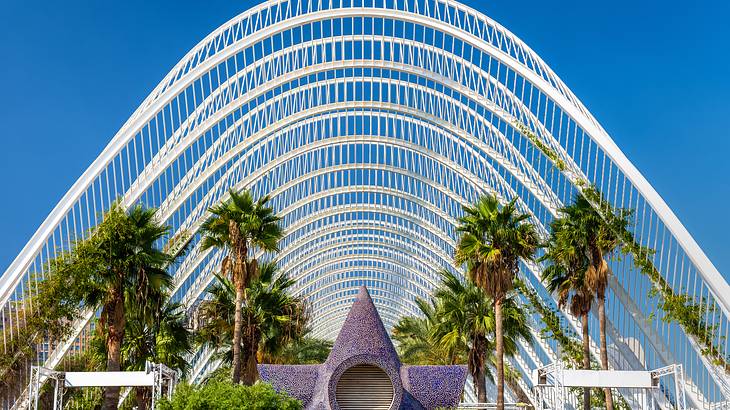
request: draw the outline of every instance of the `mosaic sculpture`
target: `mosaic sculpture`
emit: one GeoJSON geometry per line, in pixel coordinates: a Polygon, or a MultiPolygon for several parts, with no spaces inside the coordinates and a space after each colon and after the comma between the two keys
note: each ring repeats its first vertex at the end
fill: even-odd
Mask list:
{"type": "Polygon", "coordinates": [[[402,365],[370,296],[366,288],[362,286],[325,363],[318,365],[259,365],[260,378],[264,381],[270,383],[279,391],[284,391],[303,402],[305,409],[322,410],[326,409],[339,410],[336,395],[337,385],[343,373],[354,366],[363,365],[375,366],[383,371],[389,378],[393,388],[393,398],[389,409],[394,410],[427,410],[439,408],[452,408],[459,404],[467,374],[467,367],[459,365],[439,366],[416,366],[402,365]]]}

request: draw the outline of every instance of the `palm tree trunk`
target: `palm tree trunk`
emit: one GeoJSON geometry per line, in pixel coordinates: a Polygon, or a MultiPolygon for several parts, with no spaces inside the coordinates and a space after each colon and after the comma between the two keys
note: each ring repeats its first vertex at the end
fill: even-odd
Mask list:
{"type": "Polygon", "coordinates": [[[136,387],[135,389],[136,401],[138,410],[147,410],[148,406],[148,394],[149,388],[145,387],[136,387]]]}
{"type": "Polygon", "coordinates": [[[495,300],[495,324],[496,354],[497,391],[497,403],[496,410],[504,410],[504,356],[503,329],[502,308],[503,298],[499,298],[495,300]]]}
{"type": "Polygon", "coordinates": [[[476,371],[477,376],[475,381],[474,379],[477,394],[477,399],[478,403],[487,403],[486,379],[485,370],[481,368],[476,371]]]}
{"type": "Polygon", "coordinates": [[[245,239],[241,237],[241,233],[238,225],[235,220],[231,219],[228,228],[233,256],[232,267],[233,281],[236,289],[233,343],[232,376],[232,380],[234,384],[238,384],[241,380],[242,362],[242,348],[241,344],[242,340],[243,320],[243,302],[245,298],[245,289],[248,284],[246,280],[246,275],[248,251],[245,239]]]}
{"type": "MultiPolygon", "coordinates": [[[[121,347],[124,335],[125,319],[124,308],[123,289],[118,288],[113,291],[112,297],[112,301],[105,305],[103,314],[106,316],[107,330],[107,362],[106,371],[119,371],[121,364],[121,347]]],[[[112,410],[117,409],[120,391],[120,387],[104,387],[102,409],[105,410],[112,410]]]]}
{"type": "MultiPolygon", "coordinates": [[[[608,370],[608,356],[607,351],[606,328],[605,299],[605,294],[599,294],[597,298],[598,302],[599,327],[600,333],[600,356],[602,368],[604,370],[608,370]]],[[[606,404],[607,410],[613,410],[614,406],[613,405],[612,393],[610,388],[605,388],[606,404]]]]}
{"type": "Polygon", "coordinates": [[[247,333],[247,342],[244,350],[244,354],[242,360],[242,383],[246,385],[253,385],[258,379],[257,359],[259,334],[255,328],[250,327],[247,333]]]}
{"type": "Polygon", "coordinates": [[[249,354],[244,364],[242,364],[244,368],[243,371],[242,380],[243,384],[248,385],[253,385],[258,379],[258,373],[256,356],[249,354]]]}
{"type": "MultiPolygon", "coordinates": [[[[582,365],[584,370],[590,370],[591,366],[590,361],[590,346],[588,318],[588,312],[584,312],[581,316],[582,338],[583,357],[583,361],[582,365]]],[[[589,387],[584,387],[583,392],[583,410],[590,410],[591,400],[591,393],[589,387]]]]}
{"type": "MultiPolygon", "coordinates": [[[[235,301],[234,331],[233,338],[233,348],[232,371],[232,382],[237,385],[241,379],[241,359],[242,353],[241,349],[242,331],[243,324],[242,317],[242,309],[243,295],[244,291],[242,282],[238,276],[235,281],[236,292],[235,301]]],[[[234,270],[234,275],[238,273],[234,270]]]]}
{"type": "Polygon", "coordinates": [[[480,403],[487,403],[486,374],[485,362],[487,354],[486,350],[487,342],[486,336],[478,334],[473,334],[471,341],[471,346],[468,352],[468,368],[473,380],[475,391],[477,395],[477,401],[480,403]]]}

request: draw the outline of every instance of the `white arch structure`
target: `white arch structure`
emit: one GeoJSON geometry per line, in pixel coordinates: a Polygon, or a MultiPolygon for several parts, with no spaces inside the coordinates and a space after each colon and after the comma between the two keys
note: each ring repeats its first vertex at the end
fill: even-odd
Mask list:
{"type": "MultiPolygon", "coordinates": [[[[297,281],[296,291],[312,299],[316,329],[323,337],[334,337],[358,285],[367,283],[388,327],[403,313],[415,313],[414,298],[426,296],[434,288],[438,264],[450,265],[461,206],[485,192],[495,192],[503,200],[516,198],[544,234],[559,208],[578,191],[577,180],[591,181],[613,206],[634,208],[631,230],[639,242],[656,250],[651,260],[674,291],[688,294],[703,310],[703,319],[716,338],[708,342],[730,361],[730,287],[655,190],[625,156],[590,113],[540,57],[505,28],[479,12],[451,0],[270,0],[237,16],[210,34],[186,55],[143,102],[99,156],[60,201],[0,279],[0,318],[5,329],[22,320],[31,275],[44,273],[44,265],[75,238],[84,237],[115,198],[122,197],[125,207],[138,202],[160,208],[160,216],[179,235],[192,235],[192,249],[175,269],[175,297],[191,307],[203,294],[222,255],[219,251],[199,251],[197,230],[209,206],[225,199],[228,188],[249,188],[257,195],[270,194],[286,231],[280,263],[297,281]],[[524,131],[525,127],[566,165],[562,172],[524,131]]],[[[702,356],[703,343],[674,323],[665,323],[663,312],[654,312],[657,296],[649,297],[650,282],[627,259],[612,261],[615,275],[609,294],[611,365],[620,368],[653,369],[677,362],[684,364],[689,402],[697,408],[714,408],[730,401],[727,370],[702,356]]],[[[557,358],[554,340],[523,347],[528,357],[518,359],[524,373],[557,358]]],[[[538,282],[539,265],[526,265],[524,276],[551,307],[554,303],[538,282]]],[[[68,346],[66,342],[39,358],[48,368],[60,363],[68,346]]],[[[208,369],[209,352],[200,352],[192,358],[197,373],[208,369]]],[[[4,408],[20,402],[21,393],[2,402],[4,408]]],[[[15,335],[5,330],[0,353],[15,335]]],[[[568,316],[567,325],[575,331],[579,324],[568,316]]]]}

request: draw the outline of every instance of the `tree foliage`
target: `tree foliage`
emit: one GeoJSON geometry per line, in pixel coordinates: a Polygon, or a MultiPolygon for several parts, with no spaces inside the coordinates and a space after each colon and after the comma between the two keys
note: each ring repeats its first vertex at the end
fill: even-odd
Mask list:
{"type": "MultiPolygon", "coordinates": [[[[133,299],[135,304],[144,308],[146,299],[159,292],[169,284],[170,278],[165,269],[174,258],[156,247],[157,241],[167,234],[168,228],[156,222],[154,218],[155,210],[136,206],[126,212],[117,202],[104,215],[102,220],[85,238],[74,241],[69,248],[47,264],[44,277],[37,277],[27,291],[26,300],[31,303],[14,302],[22,312],[23,319],[16,322],[14,328],[5,328],[3,332],[14,332],[8,353],[0,361],[0,369],[3,379],[12,378],[35,358],[37,345],[45,341],[50,345],[71,336],[74,322],[81,318],[82,309],[100,309],[99,327],[105,330],[107,349],[116,353],[109,355],[106,367],[110,370],[119,370],[119,355],[124,334],[125,318],[124,309],[125,297],[133,299]],[[37,306],[43,309],[27,309],[23,306],[37,306]]],[[[107,389],[111,392],[107,401],[110,406],[116,389],[107,389]]]]}
{"type": "MultiPolygon", "coordinates": [[[[260,264],[259,274],[250,284],[246,290],[247,296],[241,307],[244,326],[243,331],[244,336],[241,341],[242,348],[251,349],[247,355],[246,371],[255,371],[257,362],[266,358],[276,357],[288,349],[297,350],[290,344],[300,342],[307,330],[309,312],[305,302],[301,299],[290,295],[288,291],[294,282],[285,275],[278,273],[275,261],[260,264]]],[[[220,357],[228,364],[233,363],[233,339],[236,294],[233,283],[225,277],[217,275],[217,281],[209,290],[210,298],[202,303],[199,308],[200,324],[197,337],[199,342],[217,350],[220,357]]]]}
{"type": "MultiPolygon", "coordinates": [[[[492,298],[470,281],[464,282],[448,270],[440,271],[441,281],[430,301],[417,300],[422,317],[402,317],[394,327],[393,338],[397,343],[400,356],[406,363],[423,365],[466,364],[473,379],[477,395],[482,402],[486,401],[486,379],[494,380],[489,367],[496,365],[495,348],[495,321],[492,298]]],[[[528,322],[527,313],[513,297],[508,297],[504,303],[505,354],[510,357],[519,354],[517,344],[521,340],[532,344],[532,338],[528,322]]],[[[521,401],[529,403],[529,399],[516,382],[518,374],[506,365],[506,381],[521,401]]]]}
{"type": "Polygon", "coordinates": [[[309,335],[310,331],[309,328],[305,328],[301,337],[289,340],[286,344],[275,352],[265,351],[261,351],[261,363],[280,364],[320,364],[325,362],[332,348],[333,344],[331,341],[314,337],[309,335]]]}
{"type": "Polygon", "coordinates": [[[158,410],[298,410],[302,409],[302,403],[286,394],[276,392],[271,385],[259,382],[251,386],[236,385],[226,378],[219,378],[210,380],[201,386],[192,386],[188,384],[179,384],[171,399],[162,400],[157,407],[158,410]]]}
{"type": "Polygon", "coordinates": [[[420,310],[421,316],[403,316],[393,328],[392,338],[396,343],[401,361],[414,365],[439,365],[466,364],[466,345],[460,345],[458,349],[453,349],[454,344],[447,345],[439,343],[433,335],[433,330],[437,325],[440,318],[439,308],[435,299],[428,301],[417,298],[416,303],[420,310]]]}
{"type": "Polygon", "coordinates": [[[71,336],[72,324],[80,317],[81,288],[69,273],[72,257],[70,253],[65,252],[48,263],[45,279],[38,273],[30,282],[23,299],[9,302],[15,319],[12,325],[4,324],[0,338],[7,341],[5,347],[5,354],[0,355],[0,396],[11,397],[19,393],[25,386],[26,367],[34,360],[38,352],[38,346],[45,341],[51,344],[71,336]],[[43,306],[40,310],[31,306],[43,306]]]}

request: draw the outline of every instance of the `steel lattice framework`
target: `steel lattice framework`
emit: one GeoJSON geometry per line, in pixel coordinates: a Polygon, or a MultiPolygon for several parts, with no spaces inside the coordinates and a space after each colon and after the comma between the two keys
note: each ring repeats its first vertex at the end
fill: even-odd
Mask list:
{"type": "MultiPolygon", "coordinates": [[[[174,229],[174,238],[191,238],[191,250],[175,269],[175,298],[194,308],[224,255],[219,251],[201,251],[197,231],[210,206],[226,198],[229,189],[249,188],[256,196],[269,194],[286,231],[278,261],[297,282],[295,291],[311,300],[317,335],[334,337],[359,286],[366,283],[388,327],[404,314],[417,314],[414,298],[428,296],[436,284],[439,267],[455,268],[451,259],[456,241],[455,224],[463,205],[490,191],[505,201],[517,197],[519,209],[530,213],[543,236],[561,205],[570,201],[583,180],[592,182],[614,206],[634,208],[631,230],[639,242],[656,250],[652,262],[675,291],[686,293],[704,308],[705,322],[715,330],[713,344],[726,358],[729,354],[730,287],[662,199],[565,84],[529,47],[493,20],[470,8],[450,0],[271,0],[240,15],[215,30],[186,55],[143,102],[100,155],[71,188],[0,279],[0,317],[4,325],[22,321],[31,275],[44,272],[46,262],[97,224],[99,216],[119,196],[126,207],[139,202],[159,208],[160,217],[174,229]],[[553,152],[565,166],[561,171],[545,151],[553,152]]],[[[726,370],[702,356],[699,342],[655,310],[658,296],[648,296],[651,284],[629,257],[611,262],[614,274],[608,294],[610,362],[617,369],[652,369],[675,363],[684,364],[688,402],[696,408],[716,408],[730,400],[726,370]]],[[[524,346],[514,365],[527,376],[520,382],[529,389],[529,371],[558,359],[556,342],[539,338],[535,346],[524,346]]],[[[523,277],[551,307],[554,303],[537,279],[541,268],[535,264],[523,264],[523,277]]],[[[53,347],[38,360],[51,368],[60,363],[71,341],[53,347]]],[[[210,351],[200,351],[192,358],[195,378],[210,369],[210,351]]],[[[565,315],[566,328],[578,331],[579,323],[565,315]]],[[[10,407],[18,399],[12,396],[2,404],[10,407]]],[[[4,331],[3,347],[14,336],[4,331]]],[[[535,316],[535,335],[543,323],[535,316]]]]}

